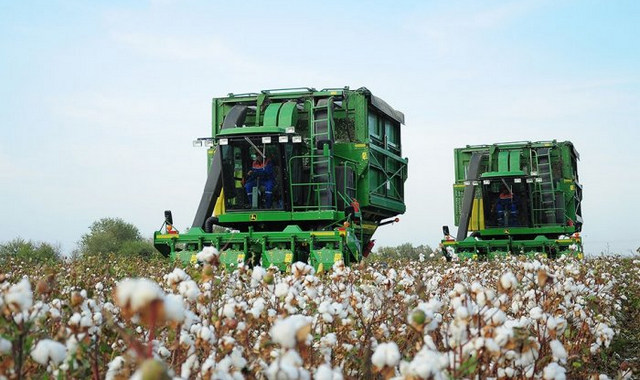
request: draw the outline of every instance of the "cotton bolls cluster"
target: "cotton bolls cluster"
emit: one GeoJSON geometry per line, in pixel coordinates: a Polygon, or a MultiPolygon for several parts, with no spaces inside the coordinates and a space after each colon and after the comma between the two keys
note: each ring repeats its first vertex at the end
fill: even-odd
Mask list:
{"type": "MultiPolygon", "coordinates": [[[[195,256],[204,266],[172,264],[159,269],[140,266],[136,279],[120,268],[117,259],[108,262],[110,272],[127,274],[119,277],[61,266],[56,269],[57,279],[34,293],[30,285],[43,282],[32,275],[23,278],[24,268],[0,280],[0,310],[8,324],[0,326],[0,364],[16,351],[19,327],[32,328],[33,346],[25,355],[25,372],[31,375],[46,370],[51,377],[78,378],[97,367],[106,379],[139,378],[156,371],[164,378],[225,379],[263,378],[274,379],[355,379],[369,377],[404,379],[445,379],[456,377],[560,379],[598,377],[597,368],[584,355],[598,356],[612,347],[619,331],[618,316],[627,300],[618,293],[627,284],[640,281],[640,262],[624,267],[616,260],[579,261],[569,258],[551,260],[541,257],[530,259],[510,257],[494,262],[447,262],[432,260],[404,261],[347,266],[342,261],[316,272],[312,266],[300,262],[292,264],[288,271],[242,265],[230,272],[216,268],[219,252],[210,246],[195,256]],[[86,277],[78,281],[78,272],[86,277]]],[[[629,377],[627,369],[620,377],[629,377]]]]}

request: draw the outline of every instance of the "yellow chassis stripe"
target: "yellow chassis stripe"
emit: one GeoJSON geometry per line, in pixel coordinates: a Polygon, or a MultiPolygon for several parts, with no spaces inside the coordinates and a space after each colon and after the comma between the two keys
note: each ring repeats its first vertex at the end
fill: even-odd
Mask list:
{"type": "Polygon", "coordinates": [[[179,236],[179,234],[165,234],[161,235],[157,235],[156,238],[159,239],[167,239],[178,238],[179,236]]]}
{"type": "Polygon", "coordinates": [[[335,234],[335,232],[313,232],[309,234],[313,236],[334,236],[335,234]]]}

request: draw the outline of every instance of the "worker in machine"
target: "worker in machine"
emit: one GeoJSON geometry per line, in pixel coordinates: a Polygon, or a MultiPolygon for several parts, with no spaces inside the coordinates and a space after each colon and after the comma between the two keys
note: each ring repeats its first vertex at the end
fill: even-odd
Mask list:
{"type": "Polygon", "coordinates": [[[257,186],[262,186],[264,189],[266,201],[265,202],[268,209],[272,208],[273,189],[275,184],[274,170],[271,161],[260,153],[258,153],[253,161],[251,170],[247,174],[247,178],[244,186],[249,200],[252,198],[253,189],[257,186]]]}
{"type": "Polygon", "coordinates": [[[498,221],[498,226],[505,227],[510,227],[517,226],[518,209],[517,205],[518,201],[514,193],[506,186],[502,186],[497,203],[496,204],[496,209],[498,221]]]}

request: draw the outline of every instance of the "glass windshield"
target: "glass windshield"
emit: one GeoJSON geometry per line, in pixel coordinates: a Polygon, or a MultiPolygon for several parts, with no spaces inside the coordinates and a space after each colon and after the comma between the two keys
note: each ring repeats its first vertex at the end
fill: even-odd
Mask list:
{"type": "Polygon", "coordinates": [[[248,139],[241,138],[230,140],[228,145],[221,145],[223,165],[223,185],[225,200],[225,206],[228,211],[255,209],[265,210],[276,209],[280,210],[284,208],[284,195],[285,191],[283,178],[284,172],[283,147],[287,144],[263,144],[260,137],[248,139]]]}
{"type": "Polygon", "coordinates": [[[529,207],[530,203],[529,196],[528,185],[522,178],[519,183],[515,183],[513,179],[499,179],[484,180],[482,187],[486,227],[490,228],[513,227],[532,227],[529,207]]]}

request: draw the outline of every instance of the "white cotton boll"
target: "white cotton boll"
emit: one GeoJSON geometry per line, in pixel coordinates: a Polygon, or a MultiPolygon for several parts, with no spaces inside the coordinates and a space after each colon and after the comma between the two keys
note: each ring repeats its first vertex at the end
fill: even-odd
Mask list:
{"type": "Polygon", "coordinates": [[[158,349],[158,356],[159,354],[162,358],[166,358],[170,356],[171,354],[171,352],[165,347],[163,346],[158,349]]]}
{"type": "Polygon", "coordinates": [[[20,282],[10,287],[8,291],[4,294],[4,303],[9,306],[12,311],[26,311],[32,306],[33,302],[33,295],[30,283],[25,276],[20,282]]]}
{"type": "Polygon", "coordinates": [[[235,318],[235,314],[236,304],[232,299],[231,301],[230,301],[223,306],[223,315],[228,318],[231,319],[235,318]]]}
{"type": "Polygon", "coordinates": [[[98,326],[102,324],[103,320],[103,318],[102,313],[98,312],[94,314],[92,318],[94,324],[98,326]]]}
{"type": "Polygon", "coordinates": [[[257,266],[253,268],[252,275],[252,279],[256,280],[257,281],[261,281],[266,274],[266,270],[263,267],[257,266]]]}
{"type": "Polygon", "coordinates": [[[472,283],[470,288],[471,292],[476,293],[478,293],[482,291],[483,290],[483,286],[478,282],[477,281],[472,283]]]}
{"type": "Polygon", "coordinates": [[[45,339],[38,342],[35,347],[31,352],[31,356],[33,360],[42,365],[47,365],[50,361],[56,365],[62,362],[66,356],[66,346],[63,344],[53,340],[45,339]]]}
{"type": "Polygon", "coordinates": [[[189,379],[191,374],[192,369],[194,369],[197,364],[197,355],[193,354],[192,353],[185,361],[182,365],[181,368],[181,377],[185,379],[189,379]]]}
{"type": "Polygon", "coordinates": [[[566,362],[567,357],[567,353],[563,345],[560,341],[556,340],[552,340],[550,343],[550,347],[552,351],[552,354],[555,360],[563,363],[566,362]]]}
{"type": "Polygon", "coordinates": [[[332,369],[329,364],[321,364],[317,369],[314,375],[314,380],[343,380],[343,376],[339,368],[332,369]]]}
{"type": "Polygon", "coordinates": [[[240,349],[236,347],[229,356],[231,360],[231,363],[236,370],[241,370],[246,366],[247,362],[247,360],[243,357],[242,353],[242,349],[240,349]]]}
{"type": "Polygon", "coordinates": [[[59,319],[61,316],[60,310],[56,308],[50,308],[49,311],[49,315],[51,319],[59,319]]]}
{"type": "Polygon", "coordinates": [[[500,277],[500,283],[501,287],[505,290],[512,290],[516,288],[518,284],[517,278],[515,276],[512,272],[507,272],[500,277]]]}
{"type": "Polygon", "coordinates": [[[556,320],[553,316],[549,316],[547,319],[547,328],[550,330],[555,330],[558,324],[557,324],[556,320]]]}
{"type": "Polygon", "coordinates": [[[215,337],[214,333],[207,327],[205,326],[200,329],[200,330],[198,334],[199,338],[207,342],[212,342],[215,337]]]}
{"type": "Polygon", "coordinates": [[[455,317],[459,319],[467,319],[469,316],[469,310],[464,306],[459,306],[455,311],[455,317]]]}
{"type": "Polygon", "coordinates": [[[76,312],[69,318],[69,320],[68,324],[71,326],[79,326],[82,318],[81,314],[76,312]]]}
{"type": "Polygon", "coordinates": [[[190,278],[186,273],[185,271],[179,268],[174,268],[174,269],[171,273],[164,276],[165,279],[168,285],[171,286],[179,283],[185,280],[190,278]]]}
{"type": "Polygon", "coordinates": [[[104,284],[103,286],[102,282],[98,282],[94,287],[94,289],[100,292],[101,291],[104,289],[104,284]]]}
{"type": "Polygon", "coordinates": [[[251,310],[249,312],[254,318],[258,319],[264,310],[265,308],[266,301],[261,297],[256,299],[253,303],[251,310]]]}
{"type": "Polygon", "coordinates": [[[404,377],[414,378],[418,377],[423,379],[444,380],[450,378],[444,371],[448,365],[448,359],[446,354],[442,354],[434,350],[423,347],[416,355],[410,363],[403,362],[400,367],[401,373],[404,377]]]}
{"type": "Polygon", "coordinates": [[[320,339],[320,343],[322,346],[329,347],[334,346],[337,342],[337,337],[335,333],[329,333],[320,339]]]}
{"type": "Polygon", "coordinates": [[[418,306],[422,309],[429,312],[434,313],[434,314],[439,312],[443,305],[441,301],[437,298],[432,298],[425,304],[426,303],[422,303],[418,306]]]}
{"type": "Polygon", "coordinates": [[[277,298],[278,297],[283,297],[287,295],[289,291],[289,286],[287,283],[283,282],[282,283],[278,283],[275,287],[275,291],[274,292],[277,298]]]}
{"type": "Polygon", "coordinates": [[[496,326],[504,324],[507,318],[506,313],[499,309],[492,309],[489,313],[490,316],[491,314],[491,321],[494,326],[496,326]]]}
{"type": "Polygon", "coordinates": [[[603,323],[599,323],[596,328],[596,333],[595,331],[596,339],[596,343],[599,345],[603,345],[608,348],[614,336],[615,332],[609,327],[603,323]]]}
{"type": "Polygon", "coordinates": [[[394,367],[398,365],[400,361],[401,357],[397,344],[394,342],[390,342],[388,343],[383,343],[379,344],[371,358],[372,364],[379,368],[382,368],[386,366],[390,367],[394,367]]]}
{"type": "Polygon", "coordinates": [[[485,340],[485,346],[489,351],[493,353],[497,353],[500,352],[500,346],[496,343],[497,342],[493,339],[490,338],[485,340]]]}
{"type": "Polygon", "coordinates": [[[4,355],[10,353],[12,349],[12,345],[11,341],[5,339],[0,337],[0,355],[4,355]]]}
{"type": "Polygon", "coordinates": [[[199,261],[208,263],[212,263],[214,260],[219,254],[218,250],[212,246],[208,246],[203,248],[203,250],[196,255],[196,259],[199,261]]]}
{"type": "Polygon", "coordinates": [[[478,306],[478,307],[482,308],[483,307],[487,304],[487,300],[486,296],[484,292],[478,292],[476,296],[476,302],[478,306]]]}
{"type": "Polygon", "coordinates": [[[81,319],[80,323],[80,327],[89,327],[93,326],[93,321],[91,316],[89,315],[84,315],[81,319]]]}
{"type": "Polygon", "coordinates": [[[283,379],[292,380],[301,379],[299,380],[309,379],[310,375],[308,371],[302,367],[303,363],[302,359],[295,350],[288,350],[285,354],[273,361],[266,371],[267,378],[271,380],[278,380],[283,379]]]}
{"type": "Polygon", "coordinates": [[[115,296],[117,302],[121,307],[129,304],[133,312],[137,312],[146,307],[153,301],[164,298],[164,293],[156,283],[145,278],[135,279],[126,278],[118,283],[115,296]]]}
{"type": "Polygon", "coordinates": [[[190,301],[196,301],[197,297],[199,296],[200,292],[199,288],[196,282],[192,280],[185,280],[180,283],[178,289],[179,293],[185,298],[190,301]]]}
{"type": "Polygon", "coordinates": [[[530,317],[535,320],[538,320],[542,318],[543,312],[541,308],[537,306],[530,310],[530,317]]]}
{"type": "Polygon", "coordinates": [[[511,326],[507,326],[503,325],[496,328],[495,338],[494,336],[495,341],[500,347],[504,347],[514,335],[514,332],[511,326]]]}
{"type": "Polygon", "coordinates": [[[456,283],[453,290],[458,294],[461,295],[466,293],[466,291],[467,291],[465,286],[459,283],[456,283]]]}
{"type": "Polygon", "coordinates": [[[201,329],[202,329],[202,325],[200,324],[194,324],[189,328],[189,332],[194,335],[198,335],[201,329]]]}
{"type": "Polygon", "coordinates": [[[298,331],[311,324],[313,318],[301,315],[292,315],[292,316],[276,321],[270,331],[270,335],[275,342],[286,348],[294,348],[298,340],[298,331]]]}
{"type": "Polygon", "coordinates": [[[114,380],[119,373],[123,368],[125,362],[123,357],[121,356],[116,356],[110,363],[109,361],[107,372],[105,376],[105,380],[114,380]]]}
{"type": "Polygon", "coordinates": [[[552,362],[546,366],[543,371],[543,378],[546,380],[566,380],[566,369],[554,362],[552,362]]]}
{"type": "Polygon", "coordinates": [[[184,321],[185,315],[183,300],[182,296],[174,294],[170,294],[166,296],[164,303],[164,307],[165,315],[168,320],[180,323],[184,321]]]}
{"type": "Polygon", "coordinates": [[[314,268],[311,266],[305,263],[301,262],[297,262],[292,265],[291,270],[293,275],[297,277],[304,276],[310,274],[314,274],[315,272],[314,268]]]}

